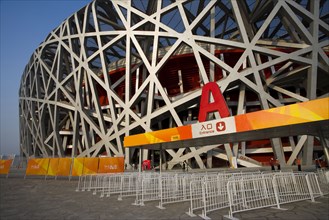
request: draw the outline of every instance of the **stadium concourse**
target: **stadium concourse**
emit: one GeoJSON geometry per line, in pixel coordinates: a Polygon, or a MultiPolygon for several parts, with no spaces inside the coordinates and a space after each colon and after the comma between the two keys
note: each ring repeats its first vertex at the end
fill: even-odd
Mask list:
{"type": "MultiPolygon", "coordinates": [[[[200,217],[215,219],[226,219],[227,216],[235,207],[227,207],[209,212],[204,215],[203,209],[194,210],[194,213],[200,216],[193,218],[190,215],[192,202],[188,201],[168,204],[164,205],[165,209],[160,209],[155,207],[162,203],[159,200],[146,201],[144,196],[144,204],[135,205],[137,200],[135,196],[119,196],[123,193],[114,193],[110,187],[105,190],[103,195],[100,189],[95,191],[95,185],[91,184],[88,178],[74,178],[70,181],[63,177],[56,180],[53,178],[45,180],[39,177],[29,177],[23,180],[24,174],[24,169],[20,168],[13,168],[8,178],[0,177],[0,219],[121,219],[125,220],[136,219],[201,219],[200,217]],[[88,180],[88,184],[82,184],[84,180],[88,180]]],[[[325,193],[316,195],[317,191],[313,191],[314,199],[305,194],[300,197],[296,197],[291,190],[288,197],[284,196],[284,188],[278,187],[280,194],[279,199],[280,205],[280,209],[275,209],[270,207],[276,207],[274,199],[274,205],[253,210],[247,210],[234,212],[234,218],[243,219],[306,219],[325,220],[329,218],[328,182],[323,186],[321,173],[326,172],[326,170],[317,170],[317,175],[321,189],[325,193]]],[[[283,179],[286,185],[289,185],[289,177],[285,174],[292,173],[292,169],[296,171],[297,167],[290,167],[289,170],[276,171],[272,172],[269,168],[261,171],[250,169],[240,169],[234,173],[236,179],[240,176],[245,176],[237,181],[245,183],[252,179],[253,184],[257,184],[257,175],[262,175],[264,182],[268,175],[276,175],[279,184],[283,179]],[[254,177],[248,180],[247,175],[254,177]]],[[[208,173],[202,172],[163,172],[160,179],[164,180],[165,176],[195,176],[206,175],[208,180],[203,183],[210,183],[213,176],[233,175],[232,169],[224,169],[218,170],[212,169],[208,173]]],[[[152,176],[159,176],[160,174],[156,172],[124,172],[126,173],[111,175],[112,176],[142,176],[150,178],[152,176]]],[[[300,177],[306,174],[311,175],[316,173],[313,172],[294,172],[294,178],[297,184],[301,183],[300,177]]],[[[264,204],[265,199],[252,204],[251,200],[253,194],[245,194],[249,199],[245,200],[250,208],[253,204],[264,204]]],[[[267,198],[271,198],[273,194],[271,194],[270,185],[266,184],[267,198]]],[[[303,167],[304,171],[314,171],[314,167],[303,167]]],[[[236,187],[236,191],[237,195],[241,195],[241,188],[236,187]]],[[[243,188],[246,193],[253,191],[252,189],[243,188]]],[[[264,192],[264,188],[260,187],[258,193],[264,192]]],[[[212,199],[208,199],[207,202],[215,201],[212,199]]],[[[101,181],[107,184],[111,181],[101,181]]],[[[247,188],[250,182],[247,184],[243,184],[247,188]]],[[[116,183],[112,181],[112,186],[116,183]]]]}

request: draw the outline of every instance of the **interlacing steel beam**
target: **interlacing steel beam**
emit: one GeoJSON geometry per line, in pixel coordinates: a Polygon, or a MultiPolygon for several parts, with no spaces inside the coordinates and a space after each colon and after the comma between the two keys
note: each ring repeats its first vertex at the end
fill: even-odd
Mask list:
{"type": "MultiPolygon", "coordinates": [[[[51,156],[94,157],[100,155],[118,156],[125,155],[125,162],[129,168],[133,163],[138,163],[139,153],[133,149],[123,149],[123,138],[129,135],[197,123],[198,107],[202,85],[213,80],[219,85],[232,115],[236,115],[324,97],[329,95],[329,23],[329,1],[325,0],[270,0],[266,1],[252,0],[212,0],[208,1],[192,0],[173,1],[169,0],[146,1],[136,0],[113,1],[109,0],[95,0],[72,15],[55,28],[33,53],[23,73],[19,93],[20,131],[20,149],[24,156],[47,157],[51,156]]],[[[164,167],[170,169],[186,160],[200,168],[212,167],[214,157],[229,161],[234,155],[241,166],[261,166],[259,162],[252,160],[255,143],[242,142],[220,145],[191,147],[174,150],[166,150],[164,167]]],[[[272,147],[271,154],[283,165],[292,163],[298,156],[306,164],[312,164],[313,155],[317,148],[313,137],[302,136],[298,137],[275,138],[267,141],[272,147]],[[292,153],[287,162],[284,155],[288,148],[292,153]]],[[[155,155],[143,150],[143,160],[155,155]]],[[[212,119],[219,118],[219,114],[213,114],[212,119]]]]}

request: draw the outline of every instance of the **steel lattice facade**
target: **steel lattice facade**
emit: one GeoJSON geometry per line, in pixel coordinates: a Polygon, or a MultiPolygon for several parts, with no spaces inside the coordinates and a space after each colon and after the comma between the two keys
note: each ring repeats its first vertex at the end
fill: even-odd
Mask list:
{"type": "MultiPolygon", "coordinates": [[[[144,0],[100,1],[96,0],[79,10],[50,33],[34,52],[23,73],[19,93],[20,129],[20,150],[23,155],[39,157],[61,156],[93,157],[103,154],[114,156],[125,155],[127,165],[132,164],[138,155],[133,149],[123,149],[123,136],[184,125],[197,122],[199,100],[202,86],[207,82],[216,81],[224,95],[232,115],[236,115],[329,96],[329,59],[328,61],[329,29],[328,1],[314,0],[305,1],[275,0],[184,0],[174,1],[166,0],[148,1],[144,0]]],[[[193,160],[194,166],[204,168],[206,156],[208,166],[212,167],[212,159],[219,158],[225,161],[232,156],[242,155],[246,160],[240,159],[239,163],[244,166],[260,166],[262,156],[273,155],[285,165],[285,153],[298,148],[305,164],[311,164],[317,141],[315,137],[296,137],[276,138],[263,142],[258,146],[256,142],[228,143],[221,146],[203,146],[167,151],[165,155],[169,169],[185,160],[193,160]],[[253,157],[257,152],[260,157],[253,157]]],[[[144,150],[143,159],[149,158],[151,153],[144,150]]],[[[213,118],[220,117],[214,113],[213,118]]]]}

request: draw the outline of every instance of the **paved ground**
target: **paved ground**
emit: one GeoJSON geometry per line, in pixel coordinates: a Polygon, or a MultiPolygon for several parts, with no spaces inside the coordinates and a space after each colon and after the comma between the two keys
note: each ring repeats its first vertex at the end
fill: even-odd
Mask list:
{"type": "MultiPolygon", "coordinates": [[[[0,220],[11,219],[104,219],[126,220],[143,219],[155,220],[170,219],[181,219],[185,220],[202,219],[199,217],[192,218],[185,214],[188,210],[189,202],[166,205],[166,210],[161,210],[157,208],[158,202],[148,202],[143,206],[138,206],[130,205],[134,202],[134,198],[124,198],[123,201],[118,201],[117,196],[101,198],[97,195],[92,195],[92,192],[76,192],[77,180],[58,179],[56,180],[52,179],[32,178],[24,179],[23,176],[13,176],[8,178],[0,177],[0,220]]],[[[323,220],[329,220],[329,195],[316,199],[316,203],[305,201],[282,205],[281,207],[288,210],[284,211],[270,208],[266,208],[235,214],[234,216],[240,219],[266,219],[270,220],[274,219],[323,220]]],[[[208,216],[212,219],[226,219],[222,217],[228,214],[228,209],[211,212],[208,216]]]]}

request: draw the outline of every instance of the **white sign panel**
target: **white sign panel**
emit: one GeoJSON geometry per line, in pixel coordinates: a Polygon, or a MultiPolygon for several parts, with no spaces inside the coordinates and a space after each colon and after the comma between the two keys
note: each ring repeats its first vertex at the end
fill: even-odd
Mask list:
{"type": "Polygon", "coordinates": [[[234,117],[226,117],[228,118],[223,118],[221,119],[204,122],[195,124],[192,125],[192,137],[195,138],[212,136],[236,132],[235,119],[234,117]]]}

